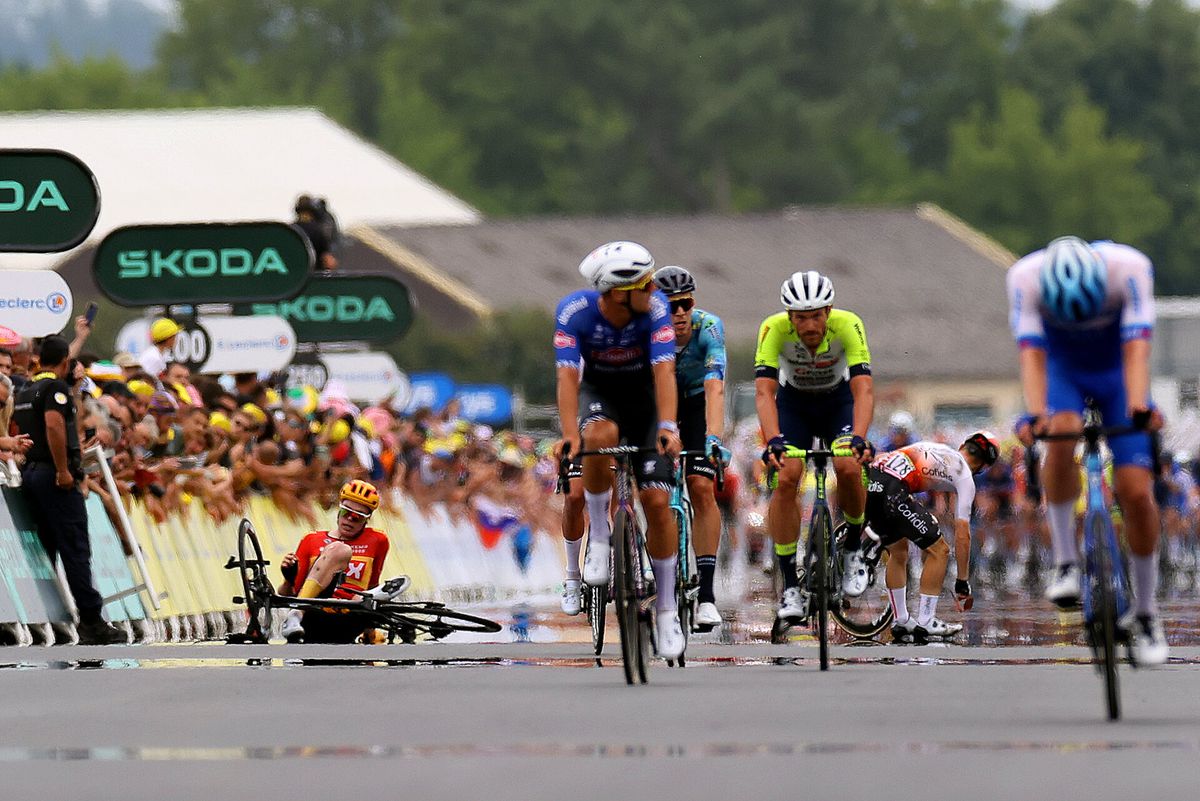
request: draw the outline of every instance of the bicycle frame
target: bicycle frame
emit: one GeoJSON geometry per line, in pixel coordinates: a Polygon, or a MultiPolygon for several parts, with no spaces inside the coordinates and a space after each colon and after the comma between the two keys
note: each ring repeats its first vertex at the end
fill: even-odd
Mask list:
{"type": "Polygon", "coordinates": [[[1130,605],[1130,594],[1121,554],[1109,508],[1104,496],[1103,475],[1099,439],[1104,431],[1096,409],[1088,409],[1085,413],[1083,434],[1086,444],[1084,464],[1087,484],[1083,536],[1084,561],[1088,580],[1083,583],[1081,600],[1085,622],[1094,621],[1096,588],[1092,585],[1099,579],[1098,561],[1101,557],[1100,549],[1107,549],[1111,580],[1115,595],[1116,615],[1118,619],[1127,612],[1130,605]],[[1103,531],[1103,542],[1096,542],[1096,530],[1103,531]]]}

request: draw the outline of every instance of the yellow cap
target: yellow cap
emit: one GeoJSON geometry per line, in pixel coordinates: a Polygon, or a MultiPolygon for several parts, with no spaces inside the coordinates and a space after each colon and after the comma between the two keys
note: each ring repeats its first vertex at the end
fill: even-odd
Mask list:
{"type": "Polygon", "coordinates": [[[209,425],[214,428],[220,429],[226,432],[231,432],[232,428],[230,419],[222,412],[213,412],[210,416],[209,421],[209,425]]]}
{"type": "Polygon", "coordinates": [[[268,387],[265,392],[266,400],[268,408],[278,407],[282,405],[282,398],[279,392],[268,387]]]}
{"type": "Polygon", "coordinates": [[[182,330],[179,325],[169,318],[158,318],[152,324],[150,328],[150,334],[152,341],[156,344],[160,343],[179,333],[182,330]]]}
{"type": "Polygon", "coordinates": [[[361,416],[357,419],[356,424],[369,439],[376,439],[376,431],[373,422],[365,416],[361,416]]]}
{"type": "Polygon", "coordinates": [[[240,410],[255,420],[255,422],[261,425],[266,423],[268,419],[267,414],[259,407],[251,402],[241,405],[240,410]]]}
{"type": "Polygon", "coordinates": [[[134,395],[147,398],[151,396],[155,393],[155,388],[150,384],[141,380],[133,380],[128,383],[127,387],[134,395]]]}
{"type": "Polygon", "coordinates": [[[351,428],[343,419],[338,419],[328,426],[328,432],[327,441],[331,444],[338,444],[345,440],[351,433],[351,428]]]}

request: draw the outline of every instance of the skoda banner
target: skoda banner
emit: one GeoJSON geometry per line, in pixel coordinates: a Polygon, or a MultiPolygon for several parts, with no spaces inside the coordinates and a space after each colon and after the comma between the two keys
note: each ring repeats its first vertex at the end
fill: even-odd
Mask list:
{"type": "Polygon", "coordinates": [[[463,418],[472,422],[490,425],[500,425],[511,421],[513,405],[511,392],[507,388],[500,385],[464,385],[459,387],[456,397],[461,403],[460,413],[463,418]]]}
{"type": "Polygon", "coordinates": [[[68,250],[82,242],[94,228],[99,212],[99,191],[94,175],[78,158],[61,150],[0,150],[0,252],[22,252],[45,253],[68,250]]]}
{"type": "Polygon", "coordinates": [[[234,307],[237,314],[275,314],[289,321],[301,342],[341,342],[350,341],[384,343],[399,340],[407,331],[413,321],[414,311],[408,289],[394,277],[379,275],[346,275],[318,276],[312,279],[299,295],[279,302],[245,304],[234,307]]]}
{"type": "Polygon", "coordinates": [[[294,297],[307,284],[315,259],[311,244],[299,228],[280,222],[253,222],[245,223],[149,225],[118,228],[105,237],[96,252],[93,268],[98,287],[111,299],[122,306],[273,301],[294,297]]]}
{"type": "Polygon", "coordinates": [[[66,283],[58,273],[47,270],[0,270],[0,319],[6,327],[25,337],[35,337],[58,333],[71,323],[72,303],[72,294],[66,283]]]}
{"type": "MultiPolygon", "coordinates": [[[[288,323],[279,317],[264,316],[251,319],[227,316],[202,316],[195,323],[186,325],[176,339],[170,359],[187,364],[194,372],[214,374],[222,373],[275,371],[284,369],[295,355],[296,337],[288,323]]],[[[137,355],[151,346],[148,320],[142,319],[127,323],[118,334],[115,348],[137,355]]]]}
{"type": "Polygon", "coordinates": [[[454,381],[448,375],[440,373],[420,373],[410,376],[412,391],[408,403],[402,407],[396,404],[396,408],[406,414],[410,414],[422,408],[428,408],[436,412],[440,411],[454,396],[456,388],[454,381]]]}
{"type": "Polygon", "coordinates": [[[391,397],[393,406],[406,405],[411,393],[411,386],[407,375],[399,369],[389,354],[378,352],[323,354],[319,357],[327,369],[328,382],[340,382],[350,399],[357,402],[373,404],[391,397]]]}

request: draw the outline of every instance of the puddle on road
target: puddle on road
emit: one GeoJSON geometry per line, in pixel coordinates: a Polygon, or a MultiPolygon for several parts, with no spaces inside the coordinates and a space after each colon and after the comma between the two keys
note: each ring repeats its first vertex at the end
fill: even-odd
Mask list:
{"type": "Polygon", "coordinates": [[[41,761],[62,762],[191,762],[276,761],[306,759],[339,759],[360,760],[383,759],[541,758],[628,759],[692,759],[862,755],[866,754],[937,755],[977,752],[1073,754],[1104,752],[1200,752],[1200,739],[1137,740],[1047,741],[1032,740],[915,742],[883,743],[875,742],[715,743],[681,745],[516,743],[508,744],[432,744],[424,745],[225,747],[134,747],[44,748],[0,747],[0,763],[41,761]]]}

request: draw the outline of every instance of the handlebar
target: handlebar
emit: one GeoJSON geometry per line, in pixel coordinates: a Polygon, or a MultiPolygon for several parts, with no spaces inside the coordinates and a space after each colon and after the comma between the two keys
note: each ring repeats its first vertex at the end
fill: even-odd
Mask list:
{"type": "MultiPolygon", "coordinates": [[[[578,458],[601,456],[616,457],[654,453],[658,453],[657,449],[626,445],[590,450],[582,450],[577,454],[578,458]]],[[[708,455],[701,450],[681,451],[679,457],[700,455],[710,459],[716,467],[716,486],[719,491],[724,490],[724,467],[718,446],[714,445],[708,455]]],[[[570,444],[565,444],[559,462],[558,476],[555,493],[566,494],[569,490],[569,471],[572,460],[570,454],[570,444]]]]}
{"type": "MultiPolygon", "coordinates": [[[[857,454],[851,448],[803,449],[790,445],[786,445],[781,458],[794,458],[806,461],[817,459],[824,459],[848,457],[857,458],[857,454]]],[[[774,488],[777,471],[773,466],[768,465],[766,478],[768,487],[774,488]]]]}

